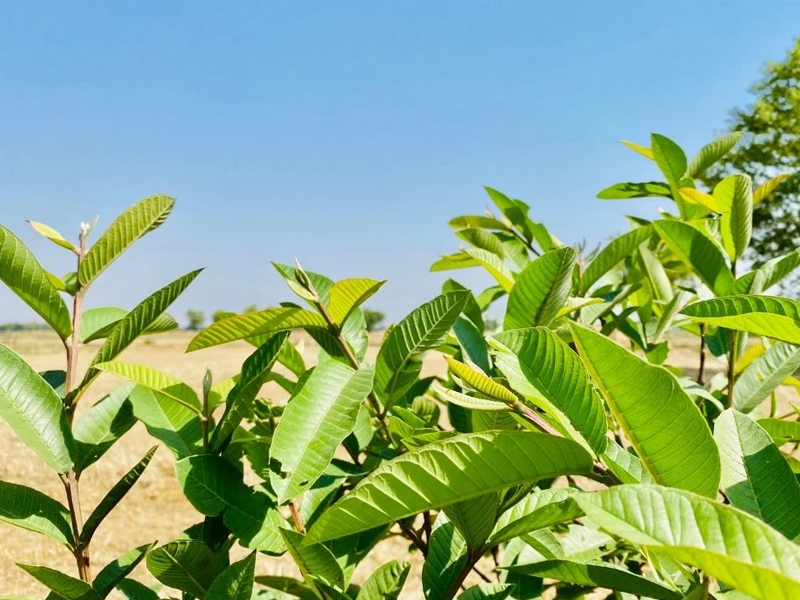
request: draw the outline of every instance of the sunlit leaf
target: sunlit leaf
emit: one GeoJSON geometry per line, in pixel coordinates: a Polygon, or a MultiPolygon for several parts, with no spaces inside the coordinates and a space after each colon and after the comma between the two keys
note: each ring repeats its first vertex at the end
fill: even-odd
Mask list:
{"type": "Polygon", "coordinates": [[[748,296],[740,295],[712,299],[696,302],[685,307],[681,312],[696,322],[740,331],[744,331],[772,338],[800,346],[800,302],[786,298],[767,296],[748,296]]]}

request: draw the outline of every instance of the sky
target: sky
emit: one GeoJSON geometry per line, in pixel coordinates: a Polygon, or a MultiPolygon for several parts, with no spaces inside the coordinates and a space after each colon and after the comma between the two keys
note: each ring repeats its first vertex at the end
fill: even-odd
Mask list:
{"type": "MultiPolygon", "coordinates": [[[[730,109],[750,103],[749,89],[765,61],[781,59],[800,31],[800,3],[767,1],[487,2],[257,2],[0,3],[0,222],[19,235],[48,269],[60,274],[74,269],[73,256],[33,233],[24,220],[41,220],[73,239],[80,223],[99,215],[99,231],[136,200],[162,192],[178,199],[168,223],[139,241],[94,284],[86,297],[88,307],[114,305],[129,308],[176,277],[201,266],[206,269],[169,312],[182,318],[188,308],[239,310],[252,303],[264,307],[293,297],[269,261],[290,262],[297,256],[305,268],[336,278],[365,276],[389,281],[368,304],[396,320],[435,295],[448,275],[479,289],[492,282],[481,272],[428,273],[431,262],[460,246],[446,222],[456,214],[480,214],[488,201],[482,186],[488,185],[531,204],[531,217],[545,223],[563,242],[596,244],[626,229],[624,214],[656,215],[657,201],[604,202],[595,198],[597,191],[617,181],[657,179],[653,164],[617,143],[622,138],[647,144],[652,131],[675,139],[691,154],[725,128],[730,109]]],[[[0,290],[0,322],[35,320],[35,315],[7,289],[0,290]]]]}

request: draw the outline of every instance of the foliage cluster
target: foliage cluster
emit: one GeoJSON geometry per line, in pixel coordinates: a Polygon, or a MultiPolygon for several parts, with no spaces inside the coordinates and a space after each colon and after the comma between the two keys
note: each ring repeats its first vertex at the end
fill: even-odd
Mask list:
{"type": "Polygon", "coordinates": [[[363,305],[385,282],[361,277],[335,281],[297,266],[274,265],[297,299],[263,310],[222,317],[191,339],[190,352],[245,339],[254,349],[235,378],[218,381],[206,372],[201,393],[161,371],[122,360],[122,353],[137,337],[177,326],[165,311],[200,272],[192,270],[144,299],[130,311],[112,307],[83,310],[84,298],[99,275],[136,240],[161,225],[173,209],[171,197],[145,198],[123,214],[89,247],[90,226],[84,224],[76,246],[51,228],[35,222],[35,229],[76,256],[76,270],[60,278],[47,271],[11,231],[0,227],[0,278],[44,319],[64,341],[65,370],[38,373],[7,347],[0,346],[0,416],[62,479],[65,496],[60,500],[16,483],[0,482],[0,519],[51,538],[73,554],[78,572],[69,575],[38,564],[19,567],[50,589],[52,600],[99,600],[116,591],[136,600],[160,599],[171,590],[185,599],[230,600],[299,598],[304,600],[397,599],[409,574],[408,556],[393,557],[358,586],[351,581],[355,568],[378,543],[389,536],[402,536],[424,558],[421,585],[428,600],[579,598],[600,589],[616,598],[789,600],[800,597],[800,467],[791,452],[800,439],[796,414],[777,415],[776,389],[783,383],[800,385],[793,375],[800,364],[800,302],[763,294],[800,265],[800,250],[776,257],[745,273],[740,259],[751,242],[753,210],[781,183],[780,175],[753,190],[749,176],[731,175],[706,192],[694,182],[735,145],[736,134],[715,140],[690,160],[673,140],[654,134],[649,147],[625,143],[660,170],[661,181],[615,184],[599,193],[600,199],[663,197],[676,207],[656,220],[629,217],[630,230],[588,256],[562,243],[529,214],[529,205],[487,188],[495,210],[450,221],[464,247],[432,264],[432,271],[484,268],[495,283],[477,294],[449,278],[440,294],[387,330],[374,363],[364,361],[369,341],[363,305]],[[175,476],[199,521],[174,541],[137,547],[97,570],[91,560],[92,536],[145,470],[158,446],[149,450],[90,513],[79,506],[80,476],[138,421],[175,460],[175,476]],[[670,363],[670,337],[678,331],[697,339],[697,369],[685,372],[670,363]],[[75,418],[75,408],[100,373],[112,373],[126,382],[75,418]],[[255,573],[258,555],[291,555],[303,579],[255,573]],[[444,354],[449,368],[446,377],[422,377],[423,355],[431,350],[444,354]],[[288,337],[301,328],[320,345],[319,355],[308,363],[288,337]],[[104,339],[85,373],[77,373],[77,358],[83,343],[104,339]],[[506,298],[500,330],[485,335],[485,312],[506,298]],[[165,587],[155,591],[140,583],[133,572],[140,562],[165,587]],[[273,381],[290,395],[286,403],[262,397],[263,384],[273,381]],[[728,364],[723,372],[708,376],[708,354],[728,364]],[[464,585],[474,570],[485,583],[464,585]]]}

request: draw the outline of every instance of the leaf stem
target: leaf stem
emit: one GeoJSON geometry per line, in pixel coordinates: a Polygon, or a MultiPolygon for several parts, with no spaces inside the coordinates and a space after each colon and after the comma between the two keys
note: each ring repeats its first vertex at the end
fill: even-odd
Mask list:
{"type": "Polygon", "coordinates": [[[698,385],[704,386],[704,373],[706,357],[705,330],[705,324],[701,323],[699,326],[700,332],[700,339],[699,362],[697,381],[698,385]]]}
{"type": "MultiPolygon", "coordinates": [[[[734,407],[734,392],[736,377],[736,364],[738,356],[738,347],[739,337],[737,331],[731,329],[729,336],[729,349],[728,372],[728,408],[734,407]]],[[[731,266],[731,270],[734,280],[736,277],[736,260],[734,259],[731,266]]]]}

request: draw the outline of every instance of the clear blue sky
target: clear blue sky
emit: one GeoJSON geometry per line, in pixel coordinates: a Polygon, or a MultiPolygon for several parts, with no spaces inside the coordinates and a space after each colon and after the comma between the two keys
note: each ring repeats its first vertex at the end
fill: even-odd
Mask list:
{"type": "MultiPolygon", "coordinates": [[[[480,213],[486,201],[481,185],[490,185],[531,203],[533,215],[566,242],[597,242],[625,228],[625,212],[653,214],[655,203],[596,201],[596,191],[619,180],[654,177],[650,164],[616,143],[619,138],[645,142],[652,130],[668,135],[692,152],[725,126],[728,109],[750,102],[747,90],[765,60],[780,59],[800,31],[800,3],[755,1],[747,2],[482,2],[42,3],[0,3],[0,221],[22,236],[54,272],[68,271],[70,257],[26,228],[25,218],[47,222],[69,235],[99,212],[102,227],[136,199],[156,193],[173,194],[179,201],[167,225],[142,240],[95,285],[88,304],[131,306],[152,291],[195,266],[208,268],[171,311],[182,317],[188,307],[239,310],[249,303],[273,304],[291,295],[268,262],[300,258],[306,268],[336,277],[367,276],[390,280],[371,304],[397,318],[437,293],[444,276],[427,273],[431,261],[459,246],[445,223],[456,214],[480,213]]],[[[28,320],[32,314],[5,289],[0,294],[0,321],[28,320]]],[[[487,281],[483,275],[461,271],[456,276],[474,286],[487,281]]]]}

